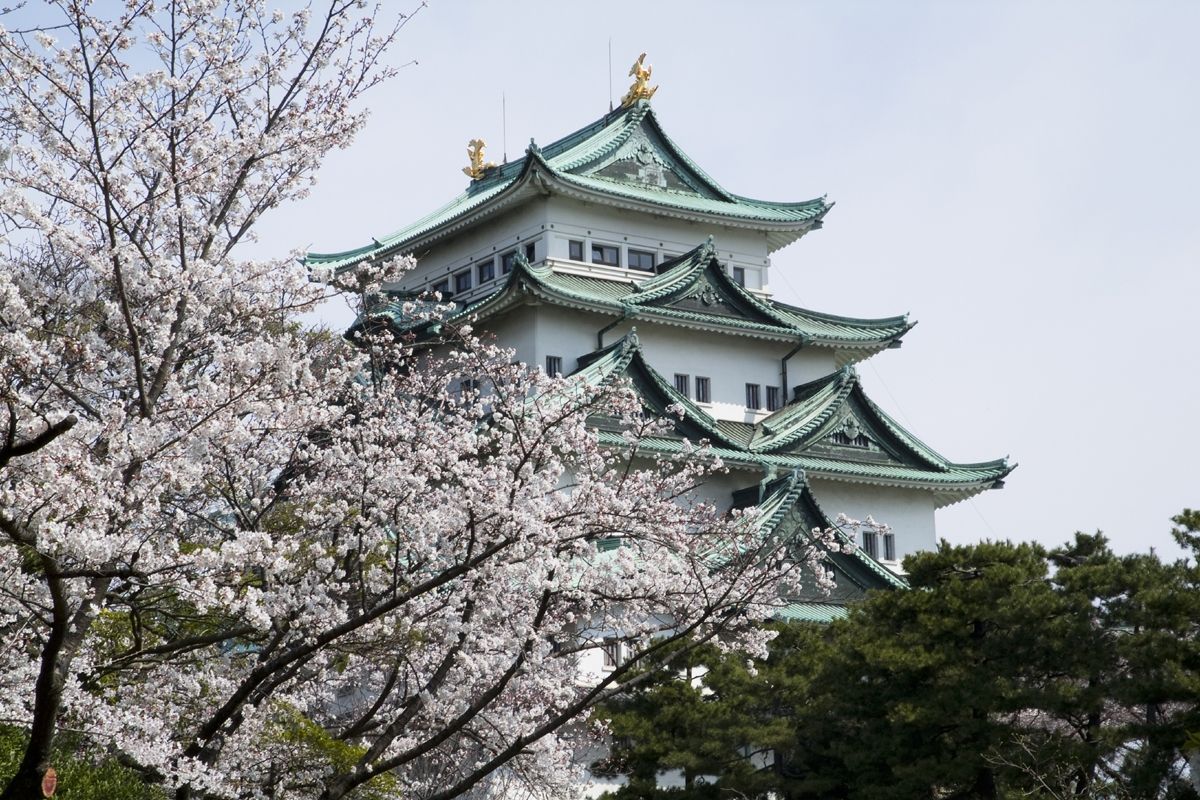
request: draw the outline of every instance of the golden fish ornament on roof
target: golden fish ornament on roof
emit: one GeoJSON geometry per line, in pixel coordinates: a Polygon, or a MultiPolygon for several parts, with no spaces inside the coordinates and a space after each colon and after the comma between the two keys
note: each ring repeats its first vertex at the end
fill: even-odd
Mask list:
{"type": "Polygon", "coordinates": [[[648,100],[657,92],[658,86],[650,87],[649,82],[652,72],[652,66],[643,64],[647,53],[642,53],[634,63],[629,72],[629,76],[634,77],[634,82],[620,102],[623,108],[643,99],[648,100]]]}
{"type": "Polygon", "coordinates": [[[477,180],[483,175],[484,171],[497,166],[494,162],[484,162],[484,151],[486,144],[484,140],[478,138],[468,141],[467,153],[470,160],[469,166],[463,168],[463,172],[473,180],[477,180]]]}

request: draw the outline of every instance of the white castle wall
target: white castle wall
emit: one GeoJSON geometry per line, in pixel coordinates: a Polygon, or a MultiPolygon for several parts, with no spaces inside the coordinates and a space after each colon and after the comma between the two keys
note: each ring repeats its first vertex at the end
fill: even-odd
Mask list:
{"type": "MultiPolygon", "coordinates": [[[[703,243],[710,234],[714,237],[719,260],[730,266],[739,266],[746,270],[746,286],[752,289],[767,289],[767,272],[770,264],[765,233],[693,222],[654,215],[638,214],[602,206],[591,205],[565,198],[554,197],[547,203],[548,251],[550,257],[565,260],[569,257],[568,242],[573,239],[585,241],[585,260],[590,258],[590,243],[594,241],[656,252],[658,264],[667,258],[681,255],[703,243]]],[[[622,264],[628,263],[622,252],[622,264]]]]}
{"type": "Polygon", "coordinates": [[[870,514],[876,521],[890,525],[896,537],[897,562],[912,552],[935,549],[936,543],[934,515],[935,509],[933,492],[860,484],[851,484],[808,476],[810,487],[825,512],[833,519],[842,512],[853,518],[864,519],[870,514]]]}
{"type": "MultiPolygon", "coordinates": [[[[420,290],[515,248],[524,251],[525,244],[534,244],[534,262],[548,258],[569,261],[569,240],[584,242],[584,263],[589,263],[592,242],[620,247],[622,267],[628,264],[628,248],[655,252],[657,263],[682,254],[702,243],[711,233],[715,238],[719,259],[728,266],[744,269],[746,286],[752,290],[767,291],[769,260],[765,233],[648,215],[586,204],[567,198],[554,196],[532,200],[416,253],[418,268],[391,289],[420,290]]],[[[502,278],[497,261],[497,282],[481,288],[477,283],[458,299],[471,300],[495,289],[502,278]]],[[[640,277],[646,273],[631,272],[631,277],[640,277]]]]}
{"type": "MultiPolygon", "coordinates": [[[[546,221],[546,201],[535,200],[513,210],[502,214],[442,241],[424,250],[413,253],[418,262],[416,269],[392,288],[408,290],[421,290],[442,279],[451,278],[456,273],[474,266],[480,262],[532,242],[535,246],[535,261],[545,258],[545,246],[542,239],[546,221]]],[[[484,287],[475,286],[462,297],[481,296],[495,290],[502,279],[498,260],[496,266],[497,281],[484,287]]]]}

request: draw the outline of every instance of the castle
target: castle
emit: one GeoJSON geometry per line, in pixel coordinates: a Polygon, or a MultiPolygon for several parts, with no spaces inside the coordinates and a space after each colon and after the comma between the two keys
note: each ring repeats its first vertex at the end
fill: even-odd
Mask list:
{"type": "Polygon", "coordinates": [[[1012,468],[1004,459],[975,463],[952,463],[908,432],[866,395],[854,365],[900,343],[913,324],[904,316],[870,320],[830,315],[775,301],[769,289],[771,254],[820,227],[832,204],[821,198],[799,202],[767,202],[733,194],[714,181],[668,137],[650,105],[649,68],[630,70],[637,80],[620,107],[568,136],[541,147],[531,142],[523,158],[500,165],[486,163],[481,139],[469,142],[466,191],[427,216],[363,247],[339,253],[308,254],[309,265],[342,271],[362,262],[412,254],[419,264],[355,325],[383,325],[406,331],[430,325],[405,318],[404,300],[434,292],[454,302],[452,317],[492,333],[524,363],[596,381],[627,377],[652,412],[683,408],[674,433],[645,444],[666,454],[703,439],[730,469],[704,488],[723,507],[764,506],[764,525],[785,533],[829,527],[831,512],[889,522],[891,533],[864,532],[856,552],[832,555],[833,594],[796,598],[783,616],[820,622],[842,614],[845,602],[871,588],[904,585],[898,567],[905,554],[935,546],[935,510],[1001,484],[1012,468]]]}

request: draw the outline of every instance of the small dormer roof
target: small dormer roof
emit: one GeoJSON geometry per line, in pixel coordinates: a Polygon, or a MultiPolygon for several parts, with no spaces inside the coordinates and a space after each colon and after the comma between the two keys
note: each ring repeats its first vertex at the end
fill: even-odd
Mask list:
{"type": "MultiPolygon", "coordinates": [[[[590,382],[612,380],[619,376],[629,381],[651,411],[677,419],[675,434],[655,436],[642,441],[640,447],[663,452],[680,452],[686,449],[683,440],[709,442],[713,453],[729,465],[802,471],[809,476],[844,482],[916,488],[933,492],[937,506],[949,505],[990,488],[998,488],[1015,466],[1004,459],[975,463],[958,463],[948,460],[908,432],[867,397],[856,374],[850,367],[797,388],[792,402],[757,423],[719,421],[677,390],[645,361],[636,335],[630,335],[579,360],[579,375],[590,382]]],[[[600,429],[601,442],[620,444],[620,435],[600,429]]]]}

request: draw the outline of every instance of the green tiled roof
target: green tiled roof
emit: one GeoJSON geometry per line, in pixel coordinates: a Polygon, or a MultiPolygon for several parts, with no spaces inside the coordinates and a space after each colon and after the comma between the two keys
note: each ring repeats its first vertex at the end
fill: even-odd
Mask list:
{"type": "MultiPolygon", "coordinates": [[[[838,585],[844,598],[847,593],[847,582],[860,591],[879,588],[906,588],[908,582],[868,554],[830,519],[813,496],[803,472],[793,471],[785,477],[735,492],[734,503],[738,509],[756,505],[762,517],[761,524],[767,533],[799,542],[812,543],[812,529],[834,530],[842,546],[835,548],[823,547],[826,562],[839,576],[838,585]]],[[[807,599],[825,599],[815,595],[807,599]]]]}
{"type": "MultiPolygon", "coordinates": [[[[660,264],[659,273],[638,281],[616,280],[556,271],[546,264],[532,265],[519,254],[507,280],[492,293],[455,312],[452,318],[481,318],[504,311],[530,295],[550,303],[586,309],[627,319],[713,329],[738,334],[836,348],[842,361],[855,361],[896,343],[912,326],[904,316],[873,320],[832,317],[796,309],[759,298],[730,279],[717,259],[712,237],[686,254],[660,264]]],[[[413,297],[404,294],[373,308],[369,317],[385,320],[398,329],[410,328],[404,307],[413,297]]]]}
{"type": "Polygon", "coordinates": [[[778,610],[775,614],[776,619],[786,622],[804,622],[826,624],[838,620],[846,618],[849,612],[847,606],[831,603],[801,601],[789,603],[778,610]]]}
{"type": "MultiPolygon", "coordinates": [[[[753,469],[774,468],[782,472],[799,470],[810,476],[857,483],[910,487],[932,491],[941,506],[1001,485],[1004,477],[1015,467],[1005,459],[976,463],[951,463],[901,427],[867,398],[853,370],[847,369],[797,388],[795,400],[756,424],[715,419],[675,389],[644,360],[635,333],[580,360],[579,373],[590,381],[601,382],[623,377],[630,380],[650,409],[662,414],[670,405],[678,405],[684,412],[675,434],[644,438],[639,446],[654,452],[677,453],[685,451],[684,439],[708,441],[714,455],[731,465],[753,469]],[[830,437],[850,421],[874,442],[870,448],[837,445],[830,437]]],[[[618,432],[600,430],[601,442],[615,446],[623,443],[618,432]]]]}
{"type": "Polygon", "coordinates": [[[548,192],[585,197],[596,202],[638,208],[690,219],[708,221],[765,231],[772,251],[785,245],[817,226],[832,205],[821,198],[788,204],[755,200],[727,192],[685,155],[664,133],[647,101],[623,108],[541,149],[532,143],[523,158],[487,171],[456,198],[419,220],[354,250],[329,253],[308,253],[306,263],[341,270],[367,258],[386,257],[411,252],[415,247],[456,231],[480,217],[548,192]],[[622,164],[633,164],[652,165],[656,179],[631,179],[617,168],[622,164]]]}

